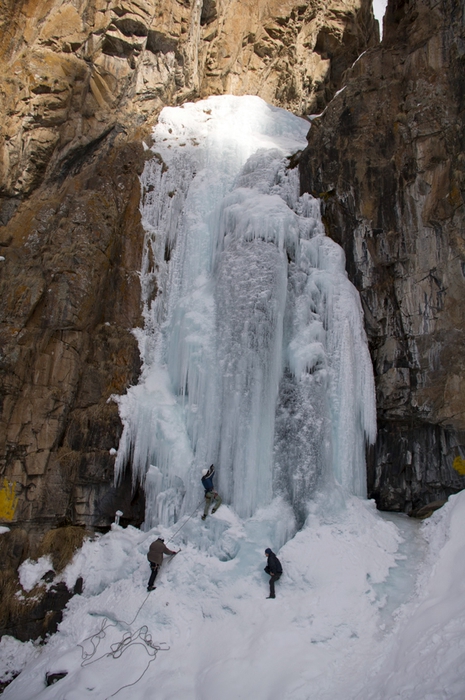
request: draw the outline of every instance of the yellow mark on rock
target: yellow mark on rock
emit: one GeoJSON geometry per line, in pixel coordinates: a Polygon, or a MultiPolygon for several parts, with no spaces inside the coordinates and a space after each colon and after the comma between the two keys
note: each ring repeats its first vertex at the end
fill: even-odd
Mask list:
{"type": "Polygon", "coordinates": [[[6,477],[3,482],[3,486],[0,490],[0,519],[10,521],[13,519],[18,502],[18,498],[15,494],[16,483],[9,483],[6,477]]]}
{"type": "Polygon", "coordinates": [[[454,459],[453,463],[453,467],[460,475],[465,476],[465,459],[464,459],[460,456],[456,456],[454,459]]]}

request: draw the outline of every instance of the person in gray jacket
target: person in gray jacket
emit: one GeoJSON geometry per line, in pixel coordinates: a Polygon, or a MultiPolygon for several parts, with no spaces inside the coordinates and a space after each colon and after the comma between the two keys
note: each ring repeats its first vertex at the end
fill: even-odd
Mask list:
{"type": "Polygon", "coordinates": [[[149,592],[155,589],[154,582],[158,573],[158,571],[163,561],[163,554],[171,555],[175,555],[179,552],[169,550],[164,543],[164,538],[158,537],[155,541],[151,543],[147,557],[149,561],[151,569],[151,572],[147,588],[149,592]]]}

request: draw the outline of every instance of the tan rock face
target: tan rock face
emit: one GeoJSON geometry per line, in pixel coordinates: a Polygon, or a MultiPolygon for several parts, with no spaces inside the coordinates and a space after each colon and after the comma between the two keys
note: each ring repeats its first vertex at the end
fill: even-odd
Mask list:
{"type": "Polygon", "coordinates": [[[129,330],[139,323],[139,291],[137,274],[143,236],[138,218],[139,188],[133,174],[140,172],[143,155],[142,145],[129,146],[116,134],[113,142],[99,152],[99,158],[61,185],[56,183],[39,189],[17,212],[8,226],[9,235],[1,268],[0,291],[3,396],[2,431],[3,471],[18,486],[19,498],[14,520],[52,522],[58,519],[85,522],[95,510],[94,502],[78,519],[77,493],[90,488],[88,480],[105,492],[111,479],[112,460],[108,450],[118,445],[119,422],[115,405],[106,403],[112,393],[119,393],[137,379],[139,365],[137,345],[129,330]],[[100,465],[99,473],[86,478],[96,463],[100,465]]]}
{"type": "Polygon", "coordinates": [[[105,135],[108,123],[117,121],[132,128],[154,117],[163,105],[214,93],[257,94],[269,101],[300,113],[320,111],[340,85],[343,72],[364,49],[377,41],[377,31],[368,0],[333,0],[329,4],[315,0],[299,5],[294,0],[266,2],[262,0],[195,1],[165,0],[129,1],[77,0],[67,3],[26,1],[18,3],[4,1],[4,14],[2,54],[5,69],[0,80],[4,120],[0,148],[0,166],[3,194],[9,198],[3,205],[5,218],[20,198],[29,195],[47,175],[59,170],[62,161],[105,135]]]}
{"type": "Polygon", "coordinates": [[[131,329],[140,324],[139,270],[143,237],[139,216],[139,177],[144,161],[143,141],[162,107],[215,93],[255,94],[298,113],[320,111],[340,86],[343,73],[363,50],[378,40],[369,0],[310,0],[301,4],[288,0],[25,0],[0,0],[0,255],[0,374],[2,405],[0,428],[0,474],[4,476],[0,520],[45,528],[59,521],[108,526],[118,506],[133,523],[141,517],[140,501],[127,489],[117,492],[111,487],[114,457],[108,451],[117,446],[121,428],[115,404],[107,400],[138,380],[138,350],[131,329]]]}
{"type": "Polygon", "coordinates": [[[325,217],[329,234],[345,248],[351,277],[361,292],[377,379],[379,415],[379,436],[370,476],[371,490],[383,507],[409,510],[465,487],[465,479],[453,467],[454,458],[465,450],[465,406],[463,402],[465,358],[465,324],[464,209],[465,175],[463,149],[465,76],[461,46],[464,40],[463,7],[451,0],[440,6],[430,0],[390,1],[386,18],[383,45],[364,54],[349,73],[345,90],[334,99],[322,118],[315,121],[309,134],[309,149],[302,161],[303,188],[325,194],[325,217]]]}
{"type": "MultiPolygon", "coordinates": [[[[228,3],[223,14],[210,22],[204,21],[203,36],[206,40],[202,50],[204,68],[200,84],[201,93],[257,94],[269,102],[283,106],[299,114],[321,111],[340,84],[343,72],[367,46],[376,43],[376,33],[368,3],[336,2],[330,3],[310,2],[297,5],[291,0],[273,0],[267,3],[238,1],[228,3]]],[[[211,2],[210,7],[216,7],[216,3],[211,2]]]]}

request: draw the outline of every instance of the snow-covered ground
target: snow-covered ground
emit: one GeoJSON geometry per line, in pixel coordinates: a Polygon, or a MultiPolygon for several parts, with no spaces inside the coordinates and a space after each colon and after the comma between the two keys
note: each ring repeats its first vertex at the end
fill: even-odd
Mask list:
{"type": "MultiPolygon", "coordinates": [[[[147,532],[114,526],[111,532],[85,544],[63,575],[71,585],[81,573],[85,578],[84,593],[71,599],[58,632],[41,649],[6,638],[1,642],[2,667],[17,670],[30,658],[22,673],[4,692],[5,700],[75,700],[92,699],[223,700],[357,700],[462,700],[465,696],[465,542],[465,492],[450,498],[448,504],[422,525],[403,516],[385,518],[376,512],[373,503],[337,492],[316,498],[305,527],[279,550],[276,544],[287,535],[276,530],[276,522],[282,522],[286,506],[278,500],[244,522],[225,506],[203,524],[198,514],[160,532],[168,539],[178,531],[168,546],[182,550],[174,559],[166,558],[154,592],[147,594],[148,565],[145,552],[159,530],[147,532]],[[264,548],[274,545],[284,568],[275,600],[267,600],[269,578],[264,572],[264,548]],[[50,687],[45,686],[46,673],[68,672],[67,676],[50,687]]],[[[21,571],[25,581],[32,582],[33,563],[26,563],[21,571]]]]}

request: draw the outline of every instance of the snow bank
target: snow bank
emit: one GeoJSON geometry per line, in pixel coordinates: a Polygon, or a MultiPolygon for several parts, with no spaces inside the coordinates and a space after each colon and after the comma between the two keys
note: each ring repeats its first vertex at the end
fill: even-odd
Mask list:
{"type": "Polygon", "coordinates": [[[414,700],[462,700],[465,696],[465,538],[465,491],[454,496],[423,525],[423,532],[428,544],[428,555],[422,565],[417,586],[417,599],[404,610],[390,651],[378,677],[376,690],[365,695],[370,700],[376,700],[381,697],[414,700]]]}
{"type": "MultiPolygon", "coordinates": [[[[279,549],[279,541],[285,541],[290,534],[276,529],[276,523],[285,521],[282,500],[243,522],[226,506],[205,522],[191,518],[168,546],[183,549],[174,559],[166,558],[154,592],[145,593],[149,570],[145,556],[150,542],[159,531],[143,532],[113,526],[111,533],[86,543],[65,574],[72,580],[80,572],[85,577],[84,594],[71,599],[58,632],[4,692],[5,700],[71,700],[115,698],[122,700],[174,700],[235,700],[253,697],[259,700],[394,700],[461,700],[465,696],[464,659],[465,492],[454,497],[423,526],[427,556],[415,563],[418,568],[416,596],[405,588],[403,606],[394,612],[395,624],[387,629],[381,619],[407,562],[399,550],[402,540],[398,527],[379,516],[372,503],[338,493],[329,498],[317,496],[305,527],[279,549]],[[283,563],[284,573],[277,585],[277,600],[267,600],[268,578],[263,571],[265,564],[264,547],[272,545],[283,563]],[[45,689],[45,673],[67,671],[67,677],[45,689]],[[128,645],[119,657],[114,652],[125,637],[128,645]]],[[[402,530],[414,536],[418,523],[403,519],[402,530]]],[[[168,540],[175,527],[161,531],[168,540]]],[[[5,644],[0,650],[5,660],[5,644]]]]}
{"type": "MultiPolygon", "coordinates": [[[[113,526],[112,531],[92,542],[86,542],[64,574],[71,582],[81,573],[84,577],[84,594],[71,600],[57,634],[6,692],[4,697],[18,700],[104,698],[143,675],[136,686],[118,691],[117,698],[152,698],[155,682],[159,699],[178,698],[209,700],[218,697],[218,687],[224,700],[252,697],[271,699],[281,697],[306,698],[308,685],[320,687],[322,698],[335,698],[334,688],[344,684],[344,678],[355,658],[358,664],[368,654],[377,628],[377,613],[380,603],[372,584],[384,580],[396,562],[395,555],[399,539],[395,526],[379,519],[372,504],[341,494],[329,505],[317,499],[307,524],[293,539],[282,523],[292,520],[292,511],[279,499],[245,522],[223,505],[215,516],[202,523],[197,512],[167,546],[182,549],[176,558],[166,559],[154,592],[147,597],[146,588],[149,571],[145,552],[158,531],[145,532],[113,526]],[[118,658],[106,656],[128,631],[135,634],[146,624],[153,641],[170,646],[151,659],[145,642],[140,638],[118,658]],[[285,573],[277,585],[277,600],[268,600],[268,576],[262,571],[267,562],[263,550],[269,545],[279,554],[285,573]],[[44,690],[45,673],[68,671],[68,675],[57,684],[44,690]],[[96,647],[95,655],[84,660],[82,650],[91,655],[96,647]],[[104,618],[109,621],[101,632],[104,618]]],[[[174,528],[160,530],[168,542],[174,528]]]]}
{"type": "Polygon", "coordinates": [[[0,683],[6,683],[19,674],[28,663],[39,655],[40,651],[31,641],[26,642],[22,642],[8,635],[4,635],[0,641],[0,683]]]}
{"type": "Polygon", "coordinates": [[[50,570],[53,570],[53,564],[50,556],[46,555],[35,561],[28,559],[21,564],[18,571],[20,582],[23,589],[28,592],[32,590],[39,582],[42,578],[44,574],[50,570]]]}

